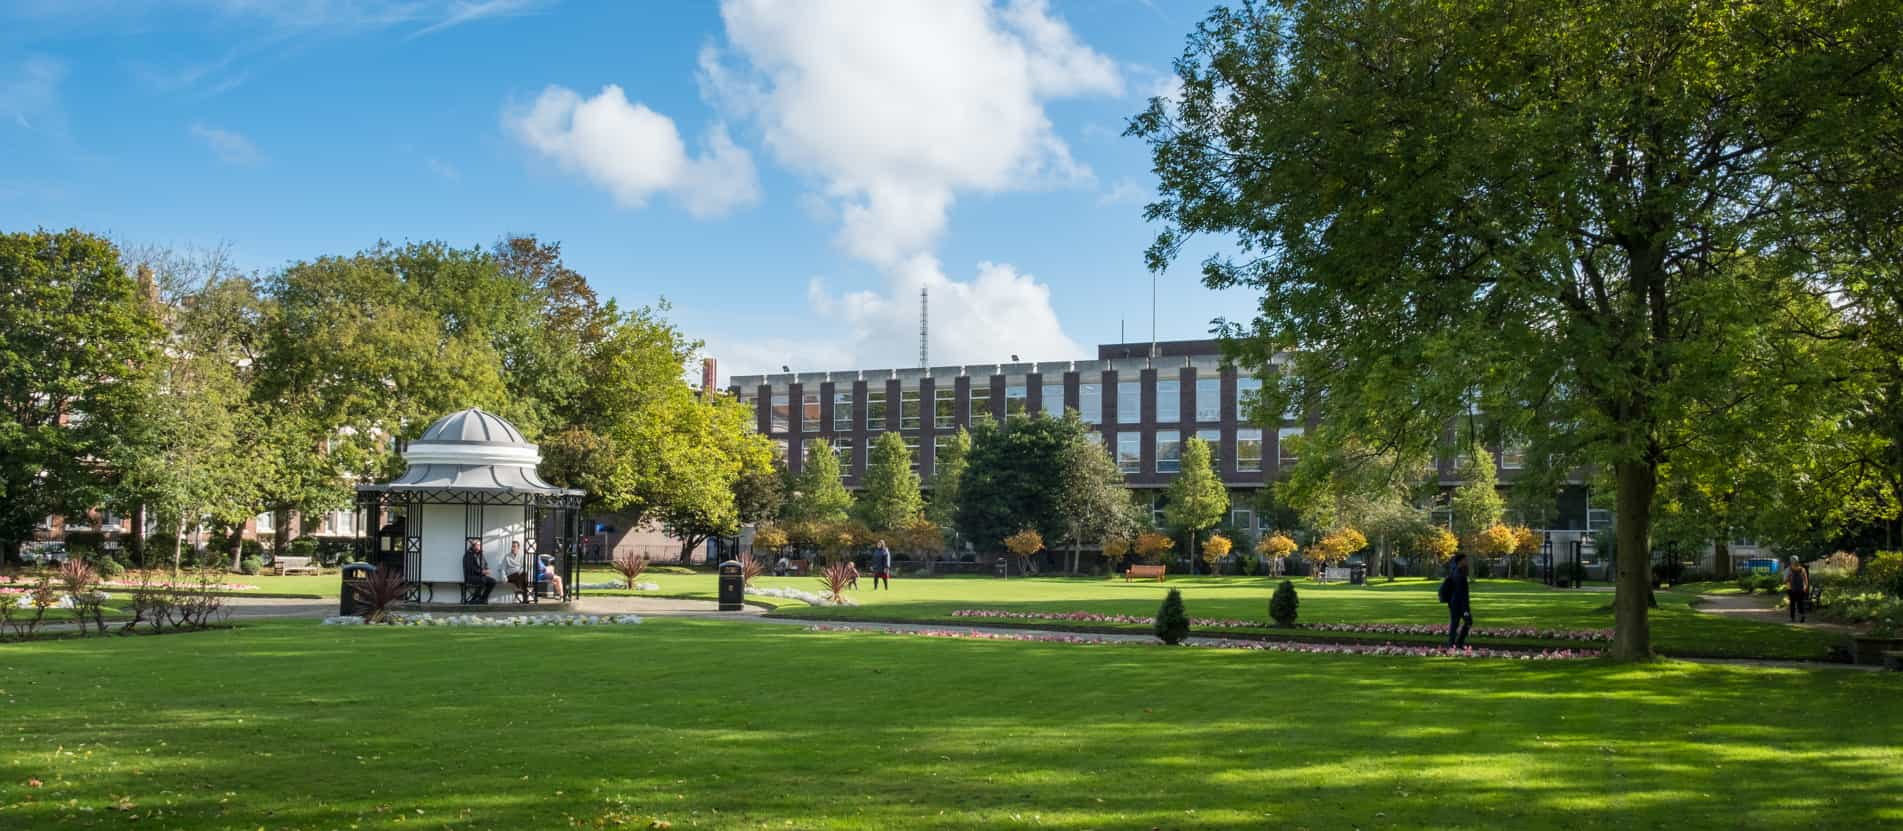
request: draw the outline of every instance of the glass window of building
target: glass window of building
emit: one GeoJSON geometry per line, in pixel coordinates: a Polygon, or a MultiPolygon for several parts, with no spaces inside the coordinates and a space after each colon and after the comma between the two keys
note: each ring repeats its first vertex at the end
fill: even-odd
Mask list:
{"type": "Polygon", "coordinates": [[[1139,381],[1117,381],[1117,420],[1119,424],[1133,424],[1140,423],[1141,417],[1141,386],[1139,381]]]}
{"type": "Polygon", "coordinates": [[[1168,522],[1166,514],[1167,492],[1158,490],[1150,492],[1150,508],[1152,515],[1152,521],[1154,525],[1160,528],[1166,527],[1168,522]]]}
{"type": "Polygon", "coordinates": [[[1501,469],[1512,470],[1522,469],[1524,463],[1525,451],[1524,445],[1505,444],[1500,448],[1499,463],[1501,469]]]}
{"type": "Polygon", "coordinates": [[[983,419],[993,418],[994,414],[991,404],[991,388],[988,379],[974,378],[969,390],[968,409],[968,423],[974,424],[983,419]]]}
{"type": "Polygon", "coordinates": [[[1238,421],[1247,422],[1255,420],[1253,410],[1260,398],[1262,384],[1260,379],[1252,376],[1239,375],[1236,382],[1235,403],[1238,421]]]}
{"type": "Polygon", "coordinates": [[[1006,416],[1022,414],[1026,412],[1028,397],[1026,385],[1007,385],[1005,398],[1006,408],[1006,416]]]}
{"type": "Polygon", "coordinates": [[[942,458],[951,446],[955,438],[955,434],[939,433],[934,437],[934,459],[942,458]]]}
{"type": "Polygon", "coordinates": [[[1285,465],[1293,464],[1298,461],[1298,454],[1291,446],[1291,438],[1298,441],[1304,435],[1304,427],[1283,427],[1278,430],[1278,449],[1280,464],[1285,465]]]}
{"type": "Polygon", "coordinates": [[[840,466],[842,478],[851,475],[855,462],[855,450],[853,437],[847,436],[839,436],[832,438],[831,442],[840,466]]]}
{"type": "Polygon", "coordinates": [[[1173,430],[1158,430],[1155,435],[1155,472],[1160,473],[1175,473],[1180,471],[1181,449],[1181,432],[1173,430]]]}
{"type": "Polygon", "coordinates": [[[921,418],[921,391],[917,389],[908,389],[901,392],[901,429],[912,430],[919,429],[921,418]]]}
{"type": "Polygon", "coordinates": [[[935,387],[935,426],[939,429],[952,429],[955,425],[955,403],[956,393],[955,388],[949,385],[935,387]]]}
{"type": "Polygon", "coordinates": [[[769,431],[777,433],[784,433],[790,430],[791,413],[789,395],[785,390],[775,390],[770,393],[769,404],[769,431]]]}
{"type": "Polygon", "coordinates": [[[775,439],[777,457],[782,460],[789,460],[789,442],[785,439],[775,439]]]}
{"type": "Polygon", "coordinates": [[[1220,393],[1221,383],[1219,378],[1199,378],[1195,384],[1195,420],[1201,422],[1214,422],[1220,420],[1220,393]]]}
{"type": "Polygon", "coordinates": [[[821,406],[820,394],[814,390],[802,393],[802,405],[801,426],[802,432],[818,432],[820,428],[821,406]]]}
{"type": "Polygon", "coordinates": [[[1116,452],[1117,460],[1121,472],[1128,474],[1141,473],[1141,435],[1133,433],[1125,433],[1117,435],[1117,448],[1116,452]]]}
{"type": "Polygon", "coordinates": [[[1065,411],[1064,398],[1064,384],[1060,381],[1056,382],[1044,381],[1041,387],[1041,409],[1045,414],[1055,417],[1062,417],[1065,411]]]}
{"type": "Polygon", "coordinates": [[[1262,468],[1262,430],[1258,428],[1239,428],[1236,433],[1236,469],[1240,472],[1260,472],[1262,468]]]}
{"type": "Polygon", "coordinates": [[[851,432],[853,421],[853,407],[854,403],[852,391],[848,387],[846,391],[836,391],[833,395],[833,412],[832,423],[834,432],[851,432]]]}
{"type": "Polygon", "coordinates": [[[1082,420],[1087,424],[1100,424],[1102,420],[1102,389],[1100,384],[1096,383],[1079,384],[1079,410],[1082,420]]]}
{"type": "Polygon", "coordinates": [[[867,406],[866,430],[885,430],[887,425],[886,400],[886,393],[882,385],[877,391],[869,389],[867,396],[868,408],[867,406]]]}
{"type": "Polygon", "coordinates": [[[1254,532],[1254,511],[1249,508],[1236,508],[1231,511],[1230,520],[1232,527],[1245,531],[1254,532]]]}
{"type": "Polygon", "coordinates": [[[1161,423],[1177,422],[1181,420],[1180,404],[1181,400],[1181,383],[1177,380],[1159,380],[1156,385],[1156,422],[1161,423]]]}
{"type": "Polygon", "coordinates": [[[1219,473],[1224,469],[1222,463],[1222,444],[1220,431],[1215,429],[1201,429],[1196,431],[1195,435],[1207,444],[1209,450],[1211,468],[1219,473]]]}

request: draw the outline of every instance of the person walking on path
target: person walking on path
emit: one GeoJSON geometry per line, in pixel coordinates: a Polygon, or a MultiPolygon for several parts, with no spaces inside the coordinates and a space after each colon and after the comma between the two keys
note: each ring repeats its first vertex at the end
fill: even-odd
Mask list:
{"type": "Polygon", "coordinates": [[[873,584],[873,590],[877,590],[881,581],[884,581],[886,589],[890,590],[889,576],[892,556],[884,540],[879,540],[872,558],[873,584]]]}
{"type": "Polygon", "coordinates": [[[1455,555],[1449,568],[1449,573],[1439,588],[1439,599],[1448,606],[1450,617],[1448,647],[1461,647],[1466,645],[1466,640],[1473,623],[1466,563],[1468,555],[1461,553],[1455,555]]]}
{"type": "Polygon", "coordinates": [[[1784,578],[1784,585],[1787,594],[1790,618],[1794,622],[1805,622],[1810,603],[1810,590],[1811,586],[1807,569],[1802,564],[1798,557],[1792,556],[1784,578]]]}

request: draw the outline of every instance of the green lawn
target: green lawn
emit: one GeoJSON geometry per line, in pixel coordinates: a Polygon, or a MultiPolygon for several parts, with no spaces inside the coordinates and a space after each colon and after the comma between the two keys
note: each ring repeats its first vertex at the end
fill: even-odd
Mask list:
{"type": "MultiPolygon", "coordinates": [[[[861,590],[849,593],[858,606],[823,608],[786,604],[772,614],[817,619],[890,620],[994,625],[1002,622],[952,618],[949,613],[962,608],[986,608],[1153,616],[1168,588],[1180,588],[1192,617],[1267,620],[1267,602],[1275,584],[1264,577],[1171,577],[1167,583],[1071,578],[938,577],[893,580],[891,592],[870,590],[870,578],[861,579],[861,590]]],[[[1829,632],[1703,614],[1690,608],[1695,594],[1658,592],[1659,608],[1652,612],[1654,646],[1662,655],[1823,659],[1841,637],[1829,632]]],[[[1436,598],[1436,580],[1408,579],[1367,585],[1317,584],[1297,578],[1301,623],[1418,623],[1445,625],[1446,611],[1436,598]]],[[[1553,589],[1525,581],[1482,580],[1472,589],[1476,626],[1599,629],[1612,627],[1612,593],[1553,589]]],[[[658,594],[713,598],[717,584],[714,575],[644,575],[643,579],[659,586],[658,594]]],[[[767,578],[758,584],[818,591],[818,578],[767,578]]],[[[605,580],[608,572],[588,572],[584,581],[605,580]]],[[[1378,635],[1377,640],[1406,640],[1398,636],[1378,635]]],[[[1040,625],[1020,620],[1011,625],[1040,625]]],[[[1577,647],[1577,642],[1552,642],[1577,647]]]]}
{"type": "Polygon", "coordinates": [[[1152,647],[959,641],[706,621],[658,620],[636,627],[548,630],[343,629],[284,622],[193,634],[0,646],[0,699],[8,716],[0,744],[0,828],[516,829],[569,827],[780,828],[1606,828],[1743,829],[1874,828],[1903,822],[1903,680],[1893,675],[1692,665],[1345,657],[1152,647]]]}

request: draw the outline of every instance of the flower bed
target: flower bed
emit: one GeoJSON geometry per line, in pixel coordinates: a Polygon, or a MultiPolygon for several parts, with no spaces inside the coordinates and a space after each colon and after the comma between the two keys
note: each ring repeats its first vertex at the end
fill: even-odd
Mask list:
{"type": "MultiPolygon", "coordinates": [[[[965,618],[1043,620],[1084,623],[1117,624],[1151,624],[1153,618],[1083,612],[1038,612],[994,609],[964,609],[951,612],[951,616],[965,618]]],[[[1474,627],[1469,634],[1485,637],[1585,641],[1611,641],[1613,633],[1611,629],[1591,630],[1567,630],[1526,627],[1474,627]]],[[[1446,635],[1445,625],[1422,624],[1368,623],[1364,624],[1299,624],[1290,628],[1307,631],[1383,634],[1446,635]]],[[[1192,625],[1199,628],[1276,628],[1266,622],[1249,620],[1193,618],[1192,625]]]]}
{"type": "Polygon", "coordinates": [[[827,607],[836,605],[853,606],[858,605],[849,598],[841,597],[841,602],[837,604],[818,594],[801,590],[788,588],[765,588],[747,587],[744,594],[768,597],[799,600],[813,606],[827,607]]]}
{"type": "MultiPolygon", "coordinates": [[[[391,614],[388,623],[395,626],[445,626],[492,627],[632,625],[642,623],[642,619],[634,614],[600,615],[568,614],[548,614],[493,616],[458,614],[440,616],[425,612],[391,614]]],[[[358,616],[333,616],[323,619],[323,625],[365,625],[365,618],[358,616]]]]}
{"type": "MultiPolygon", "coordinates": [[[[582,583],[577,587],[582,590],[621,590],[626,588],[627,584],[623,581],[600,581],[602,582],[582,583]]],[[[658,584],[650,582],[636,582],[632,588],[637,591],[657,591],[661,588],[658,584]]]]}
{"type": "MultiPolygon", "coordinates": [[[[0,596],[10,596],[15,598],[14,603],[17,608],[28,610],[34,609],[33,591],[25,589],[0,588],[0,596]]],[[[47,608],[52,609],[72,609],[76,607],[75,598],[62,589],[55,587],[54,591],[59,599],[47,608]]],[[[90,599],[96,602],[103,602],[111,599],[111,595],[105,592],[90,592],[90,599]]]]}
{"type": "MultiPolygon", "coordinates": [[[[228,583],[209,583],[201,584],[195,581],[174,582],[169,580],[155,581],[147,584],[121,579],[96,580],[94,585],[104,588],[131,590],[143,588],[168,588],[222,591],[252,591],[260,588],[255,585],[228,583]]],[[[0,586],[8,585],[19,586],[35,584],[38,579],[25,576],[0,575],[0,586]]],[[[13,590],[0,587],[0,592],[13,590]]]]}
{"type": "MultiPolygon", "coordinates": [[[[1219,639],[1187,642],[1187,646],[1198,647],[1312,654],[1423,657],[1490,658],[1525,660],[1566,660],[1596,658],[1600,653],[1595,650],[1558,649],[1533,652],[1467,646],[1459,648],[1389,644],[1327,644],[1278,641],[1250,641],[1219,639]]],[[[925,637],[1098,645],[1161,645],[1111,637],[1057,633],[1003,632],[945,629],[894,630],[820,624],[805,627],[807,631],[822,632],[865,631],[925,637]]]]}

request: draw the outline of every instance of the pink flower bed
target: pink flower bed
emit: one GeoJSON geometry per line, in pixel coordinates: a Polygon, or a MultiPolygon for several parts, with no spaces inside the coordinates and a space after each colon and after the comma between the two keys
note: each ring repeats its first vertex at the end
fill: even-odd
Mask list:
{"type": "MultiPolygon", "coordinates": [[[[109,589],[132,590],[141,588],[141,584],[133,581],[117,580],[102,580],[95,583],[96,588],[109,589]]],[[[231,583],[208,583],[203,588],[219,591],[247,591],[256,590],[259,586],[231,583]]],[[[202,587],[196,581],[186,581],[175,584],[165,581],[154,581],[148,585],[153,588],[182,588],[193,589],[202,587]]],[[[37,584],[37,578],[17,577],[0,575],[0,584],[9,584],[17,586],[31,586],[37,584]]],[[[23,591],[26,589],[14,589],[0,588],[0,591],[11,592],[23,591]]],[[[59,585],[56,579],[55,588],[59,585]]]]}
{"type": "MultiPolygon", "coordinates": [[[[1529,661],[1586,659],[1599,657],[1600,653],[1595,650],[1555,649],[1536,652],[1494,649],[1469,646],[1458,648],[1438,646],[1384,644],[1326,644],[1283,641],[1254,641],[1221,639],[1188,643],[1193,647],[1249,650],[1306,654],[1420,657],[1495,658],[1529,661]]],[[[806,631],[821,632],[867,631],[924,637],[1097,645],[1154,645],[1158,644],[1096,636],[1063,633],[1003,632],[945,629],[894,630],[820,624],[806,627],[806,631]]]]}
{"type": "MultiPolygon", "coordinates": [[[[1151,618],[1083,612],[1040,612],[992,609],[965,609],[952,611],[951,616],[965,618],[1039,620],[1085,623],[1120,624],[1146,624],[1154,622],[1151,618]]],[[[1469,634],[1485,637],[1588,641],[1611,641],[1613,629],[1573,630],[1495,627],[1474,627],[1469,634]]],[[[1446,625],[1419,624],[1369,623],[1365,624],[1300,624],[1293,628],[1311,631],[1383,634],[1446,635],[1446,625]]],[[[1268,622],[1248,620],[1192,618],[1192,626],[1202,628],[1272,628],[1268,622]]]]}

